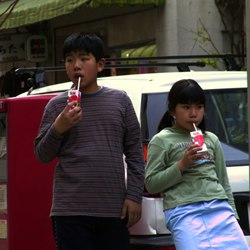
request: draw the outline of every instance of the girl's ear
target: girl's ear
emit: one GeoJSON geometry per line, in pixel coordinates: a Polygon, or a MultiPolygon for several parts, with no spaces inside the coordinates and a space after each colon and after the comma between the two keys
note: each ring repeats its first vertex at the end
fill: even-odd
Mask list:
{"type": "Polygon", "coordinates": [[[169,114],[174,117],[175,117],[175,112],[170,112],[169,110],[169,114]]]}
{"type": "Polygon", "coordinates": [[[105,64],[105,60],[106,59],[102,58],[97,62],[97,71],[100,72],[104,69],[105,64]]]}
{"type": "Polygon", "coordinates": [[[170,112],[168,113],[172,116],[175,121],[176,119],[175,112],[170,112]]]}

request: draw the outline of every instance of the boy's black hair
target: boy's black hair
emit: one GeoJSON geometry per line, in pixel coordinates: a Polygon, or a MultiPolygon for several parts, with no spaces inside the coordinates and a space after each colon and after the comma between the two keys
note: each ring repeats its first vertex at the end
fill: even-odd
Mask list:
{"type": "Polygon", "coordinates": [[[79,50],[88,53],[92,53],[94,57],[95,57],[97,62],[102,58],[104,58],[104,47],[103,42],[98,36],[94,34],[82,33],[73,33],[65,39],[62,52],[64,61],[68,53],[79,50]]]}
{"type": "MultiPolygon", "coordinates": [[[[167,127],[172,127],[174,123],[174,118],[170,113],[174,111],[177,104],[203,104],[205,108],[205,95],[203,90],[197,82],[191,79],[184,79],[176,82],[172,86],[168,95],[168,109],[164,115],[163,116],[158,126],[158,132],[167,127]]],[[[204,116],[199,126],[199,127],[202,131],[204,133],[206,129],[205,119],[204,116]]]]}

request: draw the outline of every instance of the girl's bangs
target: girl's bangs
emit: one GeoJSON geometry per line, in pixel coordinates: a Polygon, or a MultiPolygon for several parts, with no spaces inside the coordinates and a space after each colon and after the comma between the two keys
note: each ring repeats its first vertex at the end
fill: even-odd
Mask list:
{"type": "Polygon", "coordinates": [[[191,103],[198,104],[204,104],[205,106],[205,97],[203,91],[200,91],[199,89],[192,87],[187,87],[189,88],[184,88],[180,93],[178,99],[178,103],[185,104],[193,104],[191,103]]]}

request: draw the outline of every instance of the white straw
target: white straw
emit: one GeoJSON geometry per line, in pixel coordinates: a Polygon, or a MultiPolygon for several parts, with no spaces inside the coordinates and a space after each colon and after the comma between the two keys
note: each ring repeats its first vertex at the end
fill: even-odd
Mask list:
{"type": "Polygon", "coordinates": [[[79,76],[77,89],[79,92],[80,86],[81,76],[80,78],[79,76]]]}
{"type": "Polygon", "coordinates": [[[194,122],[193,125],[196,132],[198,130],[194,122]]]}

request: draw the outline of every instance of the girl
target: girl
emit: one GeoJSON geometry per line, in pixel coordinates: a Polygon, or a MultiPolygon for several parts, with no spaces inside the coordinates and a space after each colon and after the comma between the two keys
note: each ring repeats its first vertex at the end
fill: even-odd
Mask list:
{"type": "Polygon", "coordinates": [[[168,110],[164,115],[158,127],[158,133],[152,139],[149,145],[148,152],[148,161],[146,172],[145,184],[149,192],[154,193],[162,192],[163,198],[163,204],[167,228],[171,231],[174,241],[177,250],[221,249],[244,250],[249,249],[241,229],[237,221],[238,217],[228,179],[223,153],[218,139],[216,135],[206,130],[204,115],[205,109],[205,96],[203,90],[194,80],[185,79],[177,82],[173,85],[169,93],[168,100],[168,110]],[[194,126],[201,130],[204,136],[207,151],[203,152],[199,152],[203,147],[191,142],[190,136],[190,132],[194,130],[194,126]]]}

